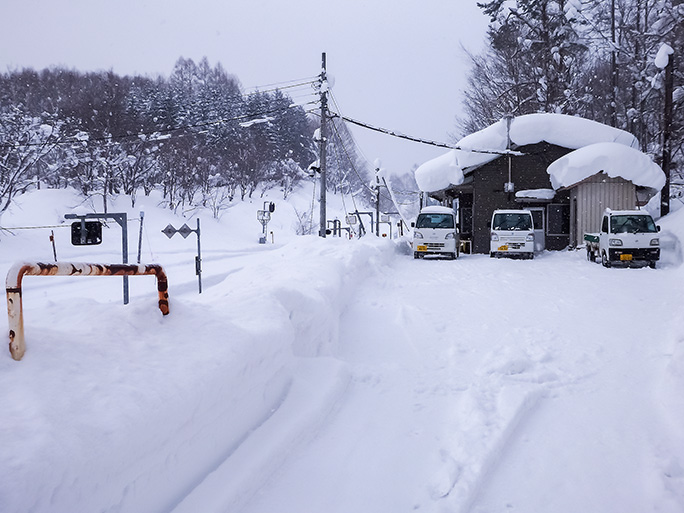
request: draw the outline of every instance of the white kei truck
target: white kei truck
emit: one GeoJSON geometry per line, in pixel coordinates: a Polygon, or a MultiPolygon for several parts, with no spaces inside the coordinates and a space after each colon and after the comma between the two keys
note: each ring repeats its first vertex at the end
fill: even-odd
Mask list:
{"type": "Polygon", "coordinates": [[[506,210],[502,209],[493,211],[491,220],[490,235],[490,257],[495,258],[507,257],[512,258],[534,259],[534,226],[532,214],[529,210],[515,209],[506,210]]]}
{"type": "Polygon", "coordinates": [[[416,220],[412,225],[413,231],[412,245],[414,258],[418,259],[427,256],[440,256],[455,260],[459,255],[460,238],[456,213],[452,208],[441,206],[428,206],[421,210],[416,220]]]}
{"type": "Polygon", "coordinates": [[[603,216],[599,233],[585,233],[584,238],[587,254],[587,259],[594,262],[600,261],[604,267],[619,266],[639,267],[648,266],[654,269],[660,257],[660,239],[658,235],[660,230],[649,213],[641,210],[616,210],[606,209],[603,216]]]}

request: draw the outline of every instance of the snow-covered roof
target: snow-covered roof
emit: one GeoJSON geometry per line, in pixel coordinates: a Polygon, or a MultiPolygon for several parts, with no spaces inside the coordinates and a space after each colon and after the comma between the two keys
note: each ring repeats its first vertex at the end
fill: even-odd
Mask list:
{"type": "MultiPolygon", "coordinates": [[[[580,117],[548,113],[540,113],[520,116],[512,119],[510,127],[510,138],[514,147],[544,142],[571,149],[577,149],[598,142],[615,142],[633,148],[638,148],[638,140],[628,132],[580,117]]],[[[415,177],[421,191],[432,192],[463,183],[465,175],[469,169],[478,167],[498,158],[500,155],[488,153],[478,153],[471,150],[506,151],[508,143],[507,121],[503,119],[488,127],[465,137],[456,144],[462,149],[456,149],[423,164],[415,171],[415,177]]]]}
{"type": "Polygon", "coordinates": [[[590,145],[576,150],[562,157],[551,164],[547,169],[554,189],[571,186],[601,171],[611,177],[621,177],[632,182],[637,185],[661,190],[665,183],[665,174],[658,165],[653,162],[649,156],[635,149],[616,143],[605,142],[590,145]]]}

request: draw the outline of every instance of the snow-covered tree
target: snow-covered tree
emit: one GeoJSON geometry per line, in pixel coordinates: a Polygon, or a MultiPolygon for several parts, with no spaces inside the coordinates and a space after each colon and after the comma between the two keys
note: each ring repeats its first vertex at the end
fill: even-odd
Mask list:
{"type": "Polygon", "coordinates": [[[14,107],[0,111],[0,212],[5,211],[9,206],[14,196],[21,193],[31,186],[39,163],[54,149],[59,140],[61,124],[58,120],[48,124],[46,120],[28,115],[14,107]]]}

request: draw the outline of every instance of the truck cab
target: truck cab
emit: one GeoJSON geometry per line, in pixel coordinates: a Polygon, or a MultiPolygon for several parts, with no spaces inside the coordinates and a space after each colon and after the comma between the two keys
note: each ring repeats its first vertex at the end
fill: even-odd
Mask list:
{"type": "Polygon", "coordinates": [[[490,231],[490,254],[492,258],[508,257],[534,259],[535,239],[533,218],[530,210],[512,209],[510,210],[495,210],[492,215],[490,231]]]}
{"type": "Polygon", "coordinates": [[[654,269],[660,257],[660,239],[658,235],[660,227],[656,225],[650,214],[641,210],[614,210],[606,209],[602,218],[599,234],[586,234],[585,238],[588,254],[591,260],[596,260],[600,257],[602,265],[609,267],[613,265],[640,266],[648,265],[654,269]]]}
{"type": "Polygon", "coordinates": [[[413,225],[413,239],[412,243],[414,258],[418,259],[427,256],[440,256],[455,260],[459,255],[460,237],[458,229],[456,212],[451,208],[440,206],[430,206],[422,209],[413,225]]]}

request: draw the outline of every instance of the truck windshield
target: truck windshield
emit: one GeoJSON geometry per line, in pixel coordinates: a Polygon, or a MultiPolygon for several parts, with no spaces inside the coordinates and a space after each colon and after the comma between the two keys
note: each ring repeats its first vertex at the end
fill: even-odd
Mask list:
{"type": "Polygon", "coordinates": [[[494,216],[492,226],[492,230],[532,230],[532,216],[528,213],[496,213],[494,216]]]}
{"type": "Polygon", "coordinates": [[[657,229],[653,219],[648,215],[615,215],[611,217],[611,233],[656,233],[657,229]]]}
{"type": "Polygon", "coordinates": [[[446,214],[432,213],[430,214],[420,214],[417,219],[416,224],[416,228],[433,228],[454,229],[454,219],[452,214],[446,214]]]}

